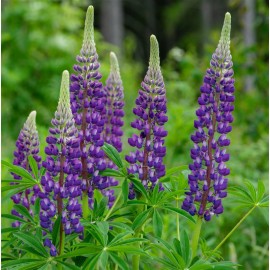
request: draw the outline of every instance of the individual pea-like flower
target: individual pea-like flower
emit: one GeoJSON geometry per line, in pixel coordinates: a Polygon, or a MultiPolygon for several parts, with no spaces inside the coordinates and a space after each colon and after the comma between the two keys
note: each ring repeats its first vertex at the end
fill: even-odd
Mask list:
{"type": "MultiPolygon", "coordinates": [[[[14,152],[14,159],[13,164],[21,167],[25,169],[31,173],[31,168],[28,161],[28,158],[31,154],[40,168],[40,164],[41,158],[38,154],[39,152],[39,142],[38,133],[36,127],[36,111],[32,111],[28,117],[24,125],[19,134],[16,144],[17,149],[14,152]]],[[[32,214],[32,209],[30,208],[31,204],[33,205],[36,199],[39,190],[38,186],[34,186],[33,189],[28,189],[27,188],[25,192],[21,192],[12,196],[11,198],[15,204],[20,204],[24,206],[29,210],[30,214],[32,214]]],[[[23,216],[13,209],[11,214],[22,218],[23,216]]],[[[16,227],[20,226],[20,222],[17,221],[12,224],[12,226],[16,227]]],[[[19,180],[21,177],[15,174],[12,174],[15,179],[19,180]]]]}
{"type": "Polygon", "coordinates": [[[82,188],[84,192],[84,196],[88,194],[89,206],[92,206],[93,200],[92,201],[93,191],[96,188],[102,190],[110,186],[107,178],[99,176],[99,171],[106,169],[106,162],[102,148],[104,143],[103,134],[104,126],[106,115],[106,96],[100,80],[102,76],[99,70],[100,65],[98,61],[98,53],[97,55],[94,39],[94,29],[93,24],[94,14],[94,10],[93,6],[89,6],[86,17],[85,24],[83,44],[80,53],[76,59],[78,64],[74,65],[74,71],[77,73],[71,75],[70,97],[71,107],[75,122],[79,132],[81,154],[82,172],[81,176],[82,180],[82,188]]]}
{"type": "Polygon", "coordinates": [[[196,131],[190,138],[195,143],[191,151],[191,156],[193,163],[189,165],[191,172],[188,177],[189,187],[189,191],[185,193],[187,195],[181,207],[192,215],[196,214],[208,221],[210,220],[212,215],[217,215],[223,213],[222,198],[227,196],[226,190],[230,171],[225,164],[230,157],[225,148],[230,144],[230,140],[227,138],[227,134],[232,130],[231,124],[233,121],[232,111],[234,110],[234,83],[232,65],[233,67],[232,58],[230,52],[230,40],[231,18],[230,14],[226,13],[220,40],[218,46],[211,59],[210,66],[205,75],[203,84],[200,89],[201,93],[198,102],[200,106],[196,112],[197,118],[194,122],[194,126],[196,131]]]}
{"type": "MultiPolygon", "coordinates": [[[[80,142],[78,137],[77,130],[70,108],[69,85],[69,75],[68,71],[63,71],[59,101],[55,117],[51,122],[53,127],[49,129],[50,134],[46,139],[47,145],[45,149],[46,156],[46,160],[42,162],[42,166],[47,170],[41,180],[41,184],[44,190],[39,192],[41,210],[40,215],[41,227],[45,229],[52,230],[55,218],[61,216],[60,237],[62,233],[69,234],[74,233],[82,233],[83,229],[79,219],[80,219],[82,212],[81,206],[78,200],[81,195],[81,180],[79,176],[81,173],[81,164],[80,160],[81,154],[79,146],[80,142]]],[[[54,253],[54,249],[50,254],[54,253]]]]}
{"type": "MultiPolygon", "coordinates": [[[[138,149],[126,156],[126,160],[130,163],[129,172],[131,173],[138,174],[140,179],[145,187],[152,189],[158,182],[159,178],[165,175],[165,166],[163,163],[163,158],[166,153],[166,148],[164,145],[164,140],[167,135],[167,131],[163,127],[168,120],[166,114],[167,110],[166,103],[166,92],[160,66],[158,42],[153,34],[150,38],[150,58],[148,71],[141,85],[142,89],[139,90],[139,94],[136,100],[136,106],[133,110],[133,113],[138,117],[130,124],[133,128],[138,130],[140,134],[133,134],[131,138],[128,139],[128,143],[133,147],[138,149]]],[[[129,197],[131,199],[135,197],[135,194],[131,187],[129,197]]],[[[161,184],[160,187],[162,189],[161,184]]]]}

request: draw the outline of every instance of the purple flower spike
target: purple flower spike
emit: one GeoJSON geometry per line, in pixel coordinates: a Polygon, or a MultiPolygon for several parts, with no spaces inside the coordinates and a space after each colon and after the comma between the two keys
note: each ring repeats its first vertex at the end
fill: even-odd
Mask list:
{"type": "Polygon", "coordinates": [[[103,133],[106,116],[106,96],[104,90],[100,81],[101,77],[99,70],[100,65],[98,61],[98,53],[97,55],[94,39],[94,29],[93,25],[94,15],[94,10],[93,6],[90,6],[87,11],[85,24],[83,45],[79,55],[76,57],[78,64],[74,65],[74,71],[77,73],[71,75],[70,96],[71,109],[73,114],[76,125],[79,131],[82,170],[82,188],[84,192],[84,196],[88,196],[90,208],[92,204],[93,189],[96,188],[102,190],[109,186],[108,182],[104,183],[104,179],[99,175],[99,171],[106,169],[106,163],[103,150],[100,148],[104,145],[103,133]]]}
{"type": "MultiPolygon", "coordinates": [[[[31,173],[31,169],[28,162],[28,158],[31,154],[35,160],[40,168],[40,164],[41,158],[38,154],[39,152],[39,144],[38,131],[37,133],[35,118],[36,120],[36,111],[32,111],[19,134],[16,144],[17,149],[14,152],[14,159],[13,164],[21,167],[25,169],[31,173]]],[[[30,212],[30,205],[33,205],[37,196],[39,189],[37,185],[32,189],[27,189],[23,194],[22,192],[14,195],[11,198],[15,204],[20,204],[26,207],[30,212]]],[[[21,218],[24,217],[20,215],[16,211],[12,210],[12,214],[21,218]]],[[[14,228],[20,226],[20,222],[16,221],[12,225],[14,228]]],[[[15,174],[12,174],[15,179],[21,179],[21,177],[15,174]]]]}
{"type": "Polygon", "coordinates": [[[120,153],[122,150],[122,143],[121,139],[123,132],[121,128],[124,123],[122,119],[124,116],[124,110],[123,112],[124,103],[123,98],[124,98],[122,81],[120,75],[118,63],[116,56],[113,52],[110,53],[111,69],[110,74],[106,82],[106,86],[104,87],[107,97],[106,108],[107,106],[107,115],[105,125],[105,141],[114,146],[120,153]]]}
{"type": "MultiPolygon", "coordinates": [[[[52,121],[52,128],[50,128],[50,135],[46,138],[47,144],[45,149],[46,159],[42,164],[46,171],[45,175],[41,179],[43,190],[39,192],[41,210],[40,214],[41,228],[52,230],[54,217],[61,216],[60,239],[63,232],[68,235],[73,232],[80,233],[78,227],[82,228],[79,222],[82,212],[78,199],[81,195],[81,180],[78,178],[81,173],[81,164],[80,160],[81,154],[79,147],[79,141],[78,134],[70,107],[69,86],[69,75],[68,71],[63,71],[59,101],[55,117],[52,121]]],[[[56,248],[52,245],[50,250],[51,256],[56,256],[56,248]]]]}
{"type": "Polygon", "coordinates": [[[197,118],[194,122],[194,126],[197,131],[191,136],[191,140],[194,142],[194,146],[191,150],[191,156],[193,163],[189,165],[191,173],[188,177],[189,186],[190,188],[183,203],[182,208],[187,211],[192,215],[197,214],[208,222],[215,213],[217,215],[223,213],[222,198],[227,196],[226,190],[228,182],[227,177],[231,171],[226,167],[225,162],[229,160],[230,156],[226,151],[225,147],[229,145],[231,141],[227,138],[227,134],[232,130],[231,124],[233,120],[232,112],[235,108],[232,104],[234,101],[234,83],[232,65],[233,67],[232,58],[230,52],[230,41],[231,15],[226,13],[220,40],[217,48],[212,57],[210,64],[210,69],[207,70],[201,90],[201,96],[198,98],[199,108],[196,112],[197,118]]]}
{"type": "MultiPolygon", "coordinates": [[[[151,189],[157,184],[159,178],[165,175],[165,167],[163,163],[163,158],[166,154],[166,148],[164,145],[164,140],[167,135],[167,131],[163,127],[168,120],[166,114],[167,110],[166,103],[166,93],[162,74],[160,69],[159,50],[158,43],[155,36],[153,34],[150,39],[150,43],[151,45],[149,67],[146,75],[141,85],[142,90],[139,90],[139,94],[136,100],[136,106],[133,110],[133,112],[137,117],[131,124],[132,127],[140,132],[139,135],[134,134],[128,141],[129,145],[138,149],[126,156],[126,160],[130,163],[129,173],[138,174],[144,186],[151,189]]],[[[131,199],[135,197],[135,195],[131,187],[129,198],[131,199]]]]}

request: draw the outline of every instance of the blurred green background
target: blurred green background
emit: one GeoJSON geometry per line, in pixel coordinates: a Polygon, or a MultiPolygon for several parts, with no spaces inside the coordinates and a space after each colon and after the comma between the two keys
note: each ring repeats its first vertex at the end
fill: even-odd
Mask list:
{"type": "MultiPolygon", "coordinates": [[[[192,132],[200,86],[212,55],[217,45],[225,13],[229,11],[232,16],[231,51],[233,59],[236,84],[236,95],[233,130],[229,136],[231,140],[229,151],[232,157],[227,166],[231,169],[230,182],[241,184],[246,178],[256,183],[260,178],[268,187],[268,104],[269,98],[268,85],[269,81],[268,58],[269,6],[268,1],[260,0],[139,0],[60,0],[56,1],[44,0],[4,0],[2,4],[2,159],[12,161],[12,155],[18,134],[29,113],[33,110],[37,110],[37,124],[42,148],[44,145],[50,123],[56,109],[62,72],[65,68],[71,72],[82,42],[85,13],[88,5],[93,4],[95,8],[95,39],[104,83],[109,73],[109,53],[112,49],[119,56],[120,68],[125,91],[125,119],[123,156],[130,150],[126,139],[133,133],[129,123],[133,120],[132,110],[139,87],[147,68],[149,53],[149,38],[152,33],[156,35],[160,45],[161,65],[167,91],[169,121],[166,127],[169,132],[166,142],[167,148],[166,164],[168,168],[190,163],[189,151],[192,145],[190,138],[192,132]]],[[[258,211],[246,221],[222,248],[223,259],[236,261],[243,266],[238,269],[268,269],[268,213],[258,211]]],[[[204,226],[203,236],[212,248],[237,223],[245,211],[235,211],[229,196],[225,201],[225,213],[204,226]]],[[[10,211],[12,203],[8,200],[2,200],[2,212],[10,211]]],[[[171,224],[171,230],[175,230],[175,224],[171,224]]]]}

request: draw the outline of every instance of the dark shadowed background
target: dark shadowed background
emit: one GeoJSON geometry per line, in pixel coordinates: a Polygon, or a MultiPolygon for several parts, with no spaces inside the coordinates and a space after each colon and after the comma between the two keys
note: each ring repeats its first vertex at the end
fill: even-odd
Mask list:
{"type": "MultiPolygon", "coordinates": [[[[85,13],[89,4],[95,5],[95,39],[104,83],[109,73],[109,51],[114,50],[119,58],[121,74],[125,91],[125,115],[124,155],[130,150],[126,140],[132,132],[129,124],[133,119],[132,110],[139,87],[148,65],[150,35],[155,34],[159,42],[162,70],[167,91],[169,121],[166,126],[169,133],[166,141],[167,149],[166,164],[168,168],[190,163],[189,150],[191,146],[190,136],[193,131],[193,123],[201,83],[212,54],[217,45],[225,14],[228,10],[232,16],[231,51],[233,59],[236,84],[236,95],[233,130],[229,136],[231,140],[230,152],[232,157],[228,165],[231,170],[230,181],[236,183],[249,179],[255,183],[260,179],[267,183],[268,179],[268,127],[269,75],[268,64],[269,51],[268,36],[269,30],[268,1],[262,0],[114,0],[61,0],[57,1],[43,0],[4,0],[2,4],[2,158],[11,161],[15,143],[19,132],[29,113],[33,110],[37,110],[37,122],[41,145],[44,146],[47,131],[57,105],[62,70],[66,69],[71,71],[82,42],[85,13]]],[[[240,227],[239,233],[234,234],[222,249],[223,259],[234,260],[243,266],[238,269],[267,269],[268,263],[268,218],[266,212],[257,212],[240,227]]],[[[225,213],[210,223],[202,234],[213,245],[233,227],[244,213],[236,210],[228,203],[225,207],[225,213]]],[[[4,212],[11,208],[11,202],[3,201],[4,212]]],[[[172,230],[176,227],[172,224],[172,230]]]]}

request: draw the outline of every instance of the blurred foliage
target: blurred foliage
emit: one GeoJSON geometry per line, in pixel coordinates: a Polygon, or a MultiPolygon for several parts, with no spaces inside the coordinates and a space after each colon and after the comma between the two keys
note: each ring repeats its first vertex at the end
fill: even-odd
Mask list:
{"type": "MultiPolygon", "coordinates": [[[[61,72],[66,69],[71,72],[76,56],[80,49],[83,31],[85,8],[92,1],[28,1],[11,0],[3,2],[2,8],[2,159],[11,160],[15,141],[24,122],[30,111],[37,110],[37,121],[42,149],[44,145],[50,121],[56,108],[59,93],[61,72]]],[[[245,179],[256,181],[260,179],[266,183],[268,179],[268,72],[268,3],[262,0],[256,1],[256,26],[257,43],[251,48],[247,48],[244,44],[240,26],[241,6],[242,1],[228,1],[233,13],[231,50],[233,58],[236,84],[236,97],[233,128],[233,132],[229,135],[231,142],[229,149],[231,156],[228,166],[231,170],[230,180],[235,183],[239,183],[245,179]],[[254,89],[245,92],[245,78],[251,75],[255,78],[254,89]],[[256,56],[252,66],[246,66],[247,57],[251,52],[256,56]]],[[[167,28],[166,35],[178,33],[179,39],[169,51],[162,50],[165,37],[161,38],[161,54],[165,58],[162,63],[162,69],[168,96],[168,110],[169,122],[165,125],[169,132],[166,140],[167,150],[166,163],[169,168],[190,163],[189,151],[191,146],[190,136],[193,131],[193,121],[195,117],[196,103],[202,79],[218,41],[222,19],[219,23],[218,30],[213,28],[203,52],[198,49],[201,33],[199,28],[185,36],[185,25],[191,29],[192,16],[193,4],[201,1],[169,1],[166,9],[162,3],[156,13],[161,14],[159,24],[163,23],[165,28],[159,27],[160,32],[167,28]],[[176,11],[180,5],[183,12],[179,15],[176,11]],[[182,24],[182,28],[176,32],[178,24],[182,24]]],[[[240,227],[241,232],[234,234],[222,248],[222,254],[225,259],[234,259],[243,266],[238,269],[267,269],[268,230],[268,226],[265,222],[265,213],[258,213],[258,218],[251,218],[240,227]]],[[[139,62],[134,60],[140,41],[132,31],[127,30],[123,46],[124,54],[120,59],[120,68],[125,91],[126,110],[123,155],[130,151],[126,140],[133,133],[129,123],[133,120],[132,111],[140,84],[144,76],[148,60],[139,62]]],[[[208,243],[213,245],[233,227],[241,217],[243,212],[235,211],[228,198],[224,214],[212,221],[212,226],[205,227],[203,234],[208,243]]],[[[100,33],[96,32],[95,38],[104,83],[109,73],[109,52],[113,50],[119,52],[112,45],[105,43],[100,33]]],[[[167,216],[164,217],[166,233],[176,228],[174,221],[167,216]]],[[[1,203],[5,213],[11,210],[11,203],[6,201],[1,203]]],[[[145,46],[150,47],[148,42],[145,46]]]]}

